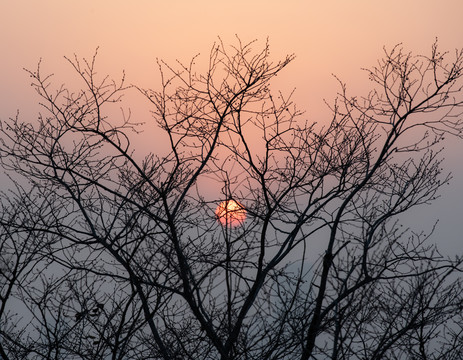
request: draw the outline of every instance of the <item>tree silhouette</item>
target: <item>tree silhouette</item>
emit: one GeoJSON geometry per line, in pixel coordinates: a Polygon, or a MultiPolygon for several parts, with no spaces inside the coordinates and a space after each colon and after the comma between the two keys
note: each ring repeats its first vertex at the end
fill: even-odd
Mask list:
{"type": "Polygon", "coordinates": [[[432,242],[432,234],[401,227],[401,214],[433,201],[450,177],[442,168],[440,150],[446,135],[462,137],[462,90],[463,52],[440,53],[435,43],[429,56],[414,56],[398,46],[386,51],[376,66],[366,71],[373,88],[365,97],[351,97],[341,81],[340,92],[331,107],[332,119],[321,124],[307,121],[289,97],[270,88],[271,80],[293,60],[293,55],[271,63],[268,44],[255,52],[256,43],[242,43],[239,39],[234,47],[219,42],[211,49],[208,70],[199,74],[194,62],[172,66],[159,60],[161,83],[157,90],[144,89],[96,75],[96,53],[92,60],[68,59],[83,88],[78,92],[52,87],[51,76],[42,74],[40,67],[29,72],[44,109],[37,120],[23,122],[17,117],[1,122],[0,159],[15,187],[2,194],[0,222],[0,355],[6,359],[332,359],[459,359],[463,356],[461,258],[442,256],[432,242]],[[141,154],[136,144],[140,123],[114,111],[125,92],[137,90],[150,104],[159,139],[169,145],[161,154],[141,154]],[[246,208],[246,220],[237,226],[217,221],[216,208],[222,201],[236,200],[246,208]]]}

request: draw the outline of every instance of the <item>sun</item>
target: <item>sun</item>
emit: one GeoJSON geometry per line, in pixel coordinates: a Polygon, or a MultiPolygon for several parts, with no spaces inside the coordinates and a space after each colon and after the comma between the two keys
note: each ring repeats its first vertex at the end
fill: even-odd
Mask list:
{"type": "Polygon", "coordinates": [[[215,210],[215,214],[218,220],[223,226],[227,226],[234,227],[241,225],[246,219],[246,211],[243,205],[235,200],[230,199],[221,202],[215,210]]]}

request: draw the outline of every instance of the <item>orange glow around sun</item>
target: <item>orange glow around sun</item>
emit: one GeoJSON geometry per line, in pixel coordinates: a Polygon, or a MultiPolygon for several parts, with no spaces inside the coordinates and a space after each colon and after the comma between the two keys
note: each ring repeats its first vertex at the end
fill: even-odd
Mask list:
{"type": "Polygon", "coordinates": [[[219,222],[224,226],[235,227],[241,225],[245,221],[246,217],[246,210],[242,204],[234,200],[229,200],[223,201],[220,203],[215,211],[215,214],[219,222]]]}

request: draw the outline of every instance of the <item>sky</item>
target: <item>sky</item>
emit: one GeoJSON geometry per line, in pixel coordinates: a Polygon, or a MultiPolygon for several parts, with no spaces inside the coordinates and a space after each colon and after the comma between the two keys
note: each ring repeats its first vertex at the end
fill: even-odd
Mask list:
{"type": "MultiPolygon", "coordinates": [[[[297,59],[274,81],[274,86],[287,93],[296,88],[294,100],[309,118],[322,122],[327,113],[323,100],[332,100],[339,89],[333,73],[347,83],[349,92],[353,94],[367,93],[369,81],[361,68],[373,66],[386,48],[402,43],[405,49],[418,53],[429,53],[431,45],[438,38],[441,49],[452,51],[463,46],[461,31],[461,15],[463,11],[463,0],[391,0],[387,1],[367,0],[328,0],[324,1],[296,0],[238,0],[232,1],[210,0],[136,0],[132,1],[110,0],[69,0],[13,1],[2,0],[0,6],[0,120],[15,115],[18,108],[23,119],[32,118],[37,112],[37,99],[23,68],[34,69],[41,58],[44,70],[55,74],[56,85],[69,80],[70,68],[62,56],[91,57],[99,46],[97,69],[117,79],[124,69],[129,83],[156,89],[158,79],[155,58],[161,58],[172,64],[176,59],[187,62],[196,54],[201,53],[206,61],[210,48],[219,36],[225,43],[234,41],[236,34],[245,42],[256,39],[262,42],[269,38],[272,57],[277,60],[287,54],[295,54],[297,59]]],[[[443,239],[443,247],[450,252],[461,249],[463,197],[463,171],[458,163],[463,143],[450,140],[445,151],[446,161],[444,165],[455,174],[451,185],[442,192],[442,197],[430,209],[423,209],[407,219],[418,226],[429,226],[429,219],[440,217],[438,237],[443,239]]],[[[135,115],[141,118],[149,116],[148,109],[135,100],[131,107],[135,115]]]]}

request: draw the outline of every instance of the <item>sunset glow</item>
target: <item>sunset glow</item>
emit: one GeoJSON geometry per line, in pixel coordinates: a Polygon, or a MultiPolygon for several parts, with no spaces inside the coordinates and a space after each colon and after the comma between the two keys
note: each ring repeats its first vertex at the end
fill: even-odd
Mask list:
{"type": "Polygon", "coordinates": [[[241,225],[245,221],[246,217],[246,210],[242,204],[234,200],[230,199],[222,202],[219,204],[215,212],[217,218],[221,225],[226,226],[235,227],[241,225]]]}
{"type": "MultiPolygon", "coordinates": [[[[222,2],[207,0],[196,2],[115,1],[110,3],[90,1],[70,2],[49,0],[41,2],[5,1],[0,5],[1,29],[0,43],[5,54],[0,68],[2,109],[0,120],[8,119],[20,110],[20,119],[33,119],[42,108],[37,104],[37,97],[24,68],[35,71],[40,58],[42,75],[55,74],[50,80],[54,88],[63,83],[73,91],[81,89],[83,84],[63,56],[91,59],[99,46],[98,56],[95,65],[99,81],[105,77],[119,81],[124,69],[127,84],[161,91],[160,80],[156,58],[176,67],[177,60],[188,66],[193,56],[200,54],[195,60],[197,74],[203,74],[208,65],[210,50],[220,39],[228,46],[237,46],[236,34],[244,43],[257,39],[254,50],[260,49],[268,37],[271,52],[270,61],[277,62],[288,54],[295,54],[296,58],[271,84],[275,93],[281,90],[285,97],[295,89],[292,99],[299,110],[305,112],[300,120],[326,126],[331,119],[331,114],[325,102],[332,104],[339,89],[339,84],[332,74],[347,84],[348,95],[363,96],[371,92],[371,84],[362,68],[374,66],[383,55],[383,46],[389,49],[401,42],[407,51],[428,55],[432,43],[438,37],[440,49],[451,51],[462,46],[460,33],[463,2],[459,0],[447,0],[445,5],[429,0],[419,2],[392,0],[384,7],[382,3],[364,0],[317,2],[248,1],[222,2]]],[[[439,228],[449,250],[456,251],[462,246],[457,235],[461,230],[461,206],[463,194],[460,190],[463,176],[459,156],[462,150],[454,139],[449,139],[443,154],[453,174],[454,180],[450,187],[441,193],[442,217],[439,228]]],[[[135,91],[128,91],[120,104],[120,108],[131,112],[133,122],[146,124],[132,144],[141,157],[148,153],[163,154],[169,147],[168,140],[158,128],[152,118],[150,105],[135,91]]],[[[262,133],[248,131],[245,135],[249,143],[256,148],[261,145],[262,133]]],[[[435,209],[415,218],[406,219],[412,223],[428,223],[425,218],[434,218],[435,209]]],[[[208,185],[204,192],[209,199],[217,198],[221,186],[208,185]]],[[[7,178],[0,173],[0,178],[4,191],[7,178]]],[[[120,117],[119,104],[111,116],[120,117]]]]}

